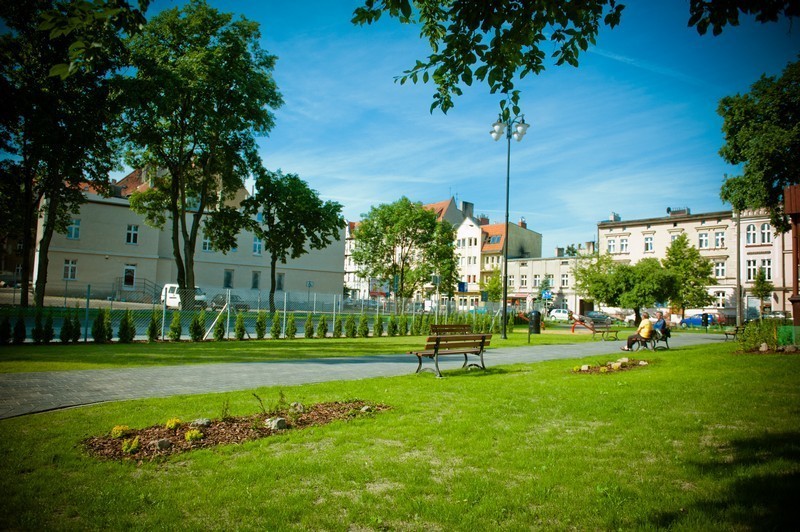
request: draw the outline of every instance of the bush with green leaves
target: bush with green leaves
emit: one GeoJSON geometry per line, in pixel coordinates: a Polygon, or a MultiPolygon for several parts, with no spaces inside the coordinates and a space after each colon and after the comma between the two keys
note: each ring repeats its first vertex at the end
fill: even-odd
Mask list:
{"type": "Polygon", "coordinates": [[[418,314],[412,318],[410,329],[410,334],[413,336],[417,336],[421,334],[422,316],[418,314]]]}
{"type": "Polygon", "coordinates": [[[373,337],[380,338],[383,334],[383,328],[384,330],[383,321],[383,315],[378,314],[375,319],[373,323],[373,337]]]}
{"type": "Polygon", "coordinates": [[[266,334],[267,322],[267,315],[264,310],[260,310],[257,315],[255,323],[255,335],[257,340],[263,340],[266,334]]]}
{"type": "Polygon", "coordinates": [[[514,329],[515,319],[515,315],[513,314],[509,314],[507,318],[507,325],[506,327],[507,333],[513,333],[514,329]]]}
{"type": "Polygon", "coordinates": [[[177,342],[181,340],[182,332],[181,315],[181,311],[173,311],[172,318],[169,329],[168,335],[170,340],[177,342]]]}
{"type": "Polygon", "coordinates": [[[341,314],[336,316],[332,332],[332,338],[341,338],[343,331],[343,324],[341,314]]]}
{"type": "Polygon", "coordinates": [[[313,338],[314,334],[314,330],[313,319],[311,312],[307,313],[307,314],[304,326],[304,337],[308,339],[313,338]]]}
{"type": "Polygon", "coordinates": [[[387,326],[387,335],[390,337],[395,337],[398,331],[398,327],[397,322],[393,313],[389,318],[387,326]]]}
{"type": "Polygon", "coordinates": [[[189,430],[185,433],[184,437],[187,442],[191,442],[200,440],[204,438],[204,434],[198,429],[194,428],[189,430]]]}
{"type": "Polygon", "coordinates": [[[428,314],[424,314],[422,318],[420,329],[420,335],[422,335],[426,336],[430,334],[430,317],[428,314]]]}
{"type": "Polygon", "coordinates": [[[131,440],[132,439],[124,439],[121,446],[123,453],[130,454],[134,454],[140,450],[141,446],[139,436],[137,436],[131,440]]]}
{"type": "Polygon", "coordinates": [[[24,343],[27,335],[27,331],[25,323],[24,315],[20,312],[19,316],[14,326],[12,339],[14,344],[18,345],[24,343]]]}
{"type": "Polygon", "coordinates": [[[71,312],[68,307],[65,311],[59,335],[60,342],[65,344],[70,342],[72,339],[72,319],[71,312]]]}
{"type": "Polygon", "coordinates": [[[75,313],[73,314],[72,333],[72,341],[75,343],[79,342],[83,333],[83,326],[80,320],[80,309],[76,304],[75,313]]]}
{"type": "Polygon", "coordinates": [[[272,339],[279,339],[281,332],[281,317],[279,311],[275,311],[274,316],[273,314],[272,322],[270,330],[270,335],[272,339]]]}
{"type": "Polygon", "coordinates": [[[359,337],[363,338],[367,338],[369,335],[369,327],[367,315],[363,313],[359,316],[359,320],[357,332],[359,337]]]}
{"type": "Polygon", "coordinates": [[[8,344],[11,340],[11,332],[12,332],[10,320],[7,315],[0,318],[0,345],[4,345],[8,344]]]}
{"type": "Polygon", "coordinates": [[[132,433],[128,425],[117,425],[112,428],[110,433],[111,437],[115,439],[122,438],[132,433]]]}
{"type": "Polygon", "coordinates": [[[92,328],[91,332],[94,343],[107,343],[106,322],[105,315],[107,310],[99,308],[92,324],[92,328]]]}
{"type": "Polygon", "coordinates": [[[195,313],[190,323],[189,328],[189,336],[193,342],[198,342],[202,341],[205,334],[205,311],[198,312],[200,313],[195,313]]]}
{"type": "Polygon", "coordinates": [[[355,338],[357,331],[356,327],[355,318],[353,314],[349,314],[345,322],[345,336],[348,338],[355,338]]]}
{"type": "Polygon", "coordinates": [[[758,351],[764,343],[769,349],[774,351],[778,345],[778,324],[776,320],[759,320],[748,323],[742,331],[737,335],[737,339],[742,350],[746,352],[758,351]]]}
{"type": "Polygon", "coordinates": [[[236,317],[234,330],[236,339],[239,341],[243,341],[246,333],[244,321],[244,315],[242,312],[238,312],[236,317]]]}
{"type": "Polygon", "coordinates": [[[327,319],[325,315],[322,315],[319,320],[316,330],[316,337],[323,339],[327,336],[328,328],[327,319]]]}
{"type": "Polygon", "coordinates": [[[149,323],[147,333],[148,337],[148,341],[152,343],[158,341],[160,334],[159,326],[158,324],[157,313],[153,312],[149,323]]]}
{"type": "Polygon", "coordinates": [[[39,344],[43,343],[44,329],[42,322],[42,312],[40,307],[37,307],[35,312],[34,321],[34,325],[31,331],[31,338],[35,344],[39,344]]]}
{"type": "Polygon", "coordinates": [[[105,343],[111,343],[113,336],[113,332],[111,316],[112,312],[111,309],[107,309],[105,313],[104,318],[105,323],[103,329],[106,336],[105,343]]]}
{"type": "Polygon", "coordinates": [[[132,314],[132,311],[129,309],[124,312],[120,322],[118,334],[120,343],[131,343],[135,337],[136,333],[135,325],[132,314]]]}
{"type": "Polygon", "coordinates": [[[224,341],[226,333],[226,325],[225,327],[226,318],[223,317],[223,315],[219,315],[215,324],[213,333],[214,335],[215,341],[224,341]]]}
{"type": "Polygon", "coordinates": [[[294,313],[290,313],[287,320],[286,331],[285,335],[287,339],[293,340],[296,337],[297,331],[296,319],[294,313]]]}
{"type": "Polygon", "coordinates": [[[399,317],[398,324],[398,336],[408,336],[408,320],[407,315],[403,314],[399,317]]]}
{"type": "Polygon", "coordinates": [[[43,343],[48,344],[54,339],[55,335],[53,319],[52,313],[50,310],[45,321],[43,335],[43,343]]]}

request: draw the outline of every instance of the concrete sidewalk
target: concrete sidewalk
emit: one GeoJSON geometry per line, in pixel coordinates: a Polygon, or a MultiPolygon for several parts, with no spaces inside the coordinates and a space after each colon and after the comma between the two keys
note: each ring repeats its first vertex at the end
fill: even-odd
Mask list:
{"type": "MultiPolygon", "coordinates": [[[[0,374],[0,419],[46,411],[110,401],[243,390],[269,386],[284,386],[340,380],[353,380],[411,374],[415,371],[417,363],[415,356],[394,354],[373,356],[251,363],[210,364],[74,371],[0,374]]],[[[627,355],[618,349],[624,342],[594,342],[552,346],[536,345],[534,335],[530,346],[489,350],[485,356],[486,367],[519,363],[532,363],[546,360],[576,358],[605,354],[614,359],[627,355]]],[[[684,346],[723,341],[722,335],[704,334],[679,334],[670,339],[672,349],[684,346]]],[[[459,368],[463,362],[462,357],[445,357],[439,362],[442,370],[459,368]]],[[[648,356],[645,352],[638,355],[644,359],[648,356]]]]}

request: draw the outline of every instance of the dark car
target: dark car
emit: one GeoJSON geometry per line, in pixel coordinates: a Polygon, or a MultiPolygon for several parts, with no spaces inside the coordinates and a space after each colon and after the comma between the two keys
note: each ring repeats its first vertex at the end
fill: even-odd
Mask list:
{"type": "MultiPolygon", "coordinates": [[[[250,309],[249,305],[239,296],[231,294],[230,297],[230,306],[231,310],[244,312],[250,309]]],[[[227,298],[225,294],[216,294],[211,301],[211,308],[214,310],[220,310],[225,306],[227,298]]]]}
{"type": "Polygon", "coordinates": [[[615,320],[610,316],[602,312],[596,311],[587,311],[584,315],[586,319],[591,321],[596,324],[611,325],[615,320]]]}
{"type": "MultiPolygon", "coordinates": [[[[682,319],[679,324],[681,328],[703,327],[702,318],[703,314],[696,314],[690,317],[682,319]]],[[[712,326],[718,324],[720,321],[717,315],[708,312],[708,326],[712,326]]]]}

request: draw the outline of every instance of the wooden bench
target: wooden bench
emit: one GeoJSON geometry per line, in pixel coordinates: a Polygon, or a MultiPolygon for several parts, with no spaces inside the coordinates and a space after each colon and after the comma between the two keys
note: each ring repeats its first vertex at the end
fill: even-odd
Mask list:
{"type": "Polygon", "coordinates": [[[583,319],[575,319],[572,326],[571,330],[574,334],[576,326],[581,326],[589,329],[592,333],[592,339],[595,340],[597,335],[599,335],[601,340],[606,341],[617,341],[620,330],[611,328],[610,324],[596,326],[591,320],[583,319]]]}
{"type": "Polygon", "coordinates": [[[662,347],[661,349],[669,349],[669,345],[668,342],[669,336],[660,333],[654,329],[652,335],[649,339],[645,340],[640,340],[634,344],[635,350],[642,348],[650,350],[655,351],[659,349],[658,343],[660,342],[664,343],[666,347],[662,347]]]}
{"type": "Polygon", "coordinates": [[[745,328],[741,326],[733,326],[735,327],[731,330],[726,330],[722,332],[725,336],[725,340],[726,342],[729,338],[735,341],[736,340],[738,335],[738,334],[745,328]]]}
{"type": "Polygon", "coordinates": [[[470,324],[432,324],[430,327],[432,335],[441,335],[464,334],[468,334],[472,333],[470,324]]]}
{"type": "Polygon", "coordinates": [[[489,345],[492,334],[444,334],[428,336],[424,349],[408,352],[418,357],[418,366],[416,373],[423,371],[429,371],[435,373],[438,378],[442,377],[439,367],[438,360],[440,355],[464,355],[464,363],[461,367],[478,367],[485,370],[483,356],[485,348],[489,345]],[[422,368],[422,357],[433,358],[435,368],[422,368]],[[468,363],[468,355],[474,355],[479,357],[481,363],[468,363]]]}

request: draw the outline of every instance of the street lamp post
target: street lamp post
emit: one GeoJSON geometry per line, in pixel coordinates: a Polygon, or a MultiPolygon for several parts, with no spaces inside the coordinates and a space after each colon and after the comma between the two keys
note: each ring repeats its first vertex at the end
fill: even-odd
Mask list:
{"type": "Polygon", "coordinates": [[[508,256],[509,214],[509,192],[511,141],[512,137],[519,142],[525,135],[529,126],[524,119],[524,115],[517,115],[507,123],[503,121],[503,117],[499,116],[497,121],[493,125],[490,133],[494,140],[499,141],[504,135],[507,140],[507,162],[505,206],[505,219],[503,245],[503,259],[502,312],[502,338],[507,340],[507,320],[508,256]]]}

